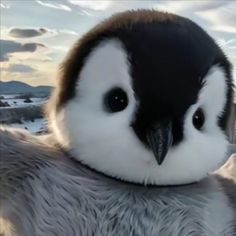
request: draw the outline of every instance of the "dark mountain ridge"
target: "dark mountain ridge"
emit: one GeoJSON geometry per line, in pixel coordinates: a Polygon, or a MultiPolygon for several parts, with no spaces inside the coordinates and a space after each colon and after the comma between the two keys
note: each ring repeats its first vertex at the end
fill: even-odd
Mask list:
{"type": "Polygon", "coordinates": [[[31,93],[42,93],[49,94],[51,91],[53,87],[49,86],[39,86],[35,87],[22,82],[16,81],[12,81],[4,82],[0,81],[0,94],[14,94],[31,93]]]}

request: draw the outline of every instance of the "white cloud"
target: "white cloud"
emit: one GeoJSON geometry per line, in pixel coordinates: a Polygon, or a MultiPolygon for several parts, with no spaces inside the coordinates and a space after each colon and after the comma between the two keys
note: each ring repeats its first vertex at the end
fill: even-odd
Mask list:
{"type": "Polygon", "coordinates": [[[5,9],[9,9],[10,7],[11,6],[5,3],[0,3],[0,7],[5,9]]]}
{"type": "Polygon", "coordinates": [[[82,9],[81,8],[79,13],[78,11],[78,14],[91,17],[92,16],[93,16],[91,13],[86,10],[82,9]]]}
{"type": "Polygon", "coordinates": [[[61,33],[67,34],[71,35],[78,36],[78,33],[72,30],[64,29],[58,31],[61,33]]]}
{"type": "Polygon", "coordinates": [[[236,27],[234,26],[221,25],[215,25],[217,26],[213,26],[212,29],[212,30],[231,33],[236,33],[236,27]]]}
{"type": "Polygon", "coordinates": [[[43,6],[52,8],[66,11],[71,11],[71,8],[65,5],[58,3],[47,2],[39,0],[36,0],[37,3],[43,6]]]}
{"type": "Polygon", "coordinates": [[[53,46],[50,48],[58,51],[67,52],[69,49],[69,47],[63,46],[53,46]]]}
{"type": "Polygon", "coordinates": [[[217,8],[221,6],[226,4],[225,1],[212,1],[214,0],[203,1],[199,0],[191,1],[177,0],[179,1],[161,1],[153,6],[154,8],[154,9],[171,12],[174,13],[181,13],[185,11],[189,11],[193,12],[197,10],[203,10],[217,8]]]}
{"type": "Polygon", "coordinates": [[[31,73],[35,71],[35,69],[29,65],[19,64],[10,64],[10,65],[8,69],[8,70],[12,72],[25,73],[31,73]]]}
{"type": "Polygon", "coordinates": [[[67,0],[71,3],[78,6],[89,9],[98,11],[105,10],[110,6],[112,1],[88,1],[72,0],[67,0]]]}
{"type": "Polygon", "coordinates": [[[219,45],[219,46],[223,47],[227,47],[231,49],[233,46],[233,48],[236,47],[231,45],[236,44],[236,39],[232,38],[233,39],[226,40],[223,38],[221,38],[217,40],[217,41],[219,45]]]}
{"type": "Polygon", "coordinates": [[[236,14],[235,16],[236,8],[236,2],[234,1],[228,1],[227,7],[223,6],[219,8],[215,9],[200,11],[196,12],[197,15],[202,18],[209,21],[212,24],[211,29],[215,31],[225,32],[232,33],[236,33],[236,14]]]}

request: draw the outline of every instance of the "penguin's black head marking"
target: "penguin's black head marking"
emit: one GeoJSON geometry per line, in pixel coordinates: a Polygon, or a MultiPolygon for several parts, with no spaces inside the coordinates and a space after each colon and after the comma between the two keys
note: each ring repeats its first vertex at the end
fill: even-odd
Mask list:
{"type": "Polygon", "coordinates": [[[61,70],[61,77],[53,98],[55,110],[54,115],[53,128],[60,141],[73,150],[79,160],[92,167],[110,175],[130,181],[155,184],[172,184],[192,182],[204,177],[207,173],[217,167],[223,159],[227,143],[224,133],[228,120],[233,93],[233,86],[231,74],[231,66],[224,54],[211,37],[206,34],[201,28],[188,19],[171,14],[154,11],[134,11],[119,14],[100,24],[86,34],[73,48],[63,64],[61,70]],[[211,152],[209,145],[217,145],[217,150],[211,152]],[[215,159],[211,159],[210,155],[216,155],[215,159]]]}

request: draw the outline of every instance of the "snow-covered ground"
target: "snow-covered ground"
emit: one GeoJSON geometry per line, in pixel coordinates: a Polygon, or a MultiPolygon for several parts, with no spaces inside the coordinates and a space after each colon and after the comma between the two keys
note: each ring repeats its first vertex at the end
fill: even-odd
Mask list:
{"type": "Polygon", "coordinates": [[[15,128],[21,128],[29,131],[30,132],[34,134],[44,132],[46,128],[46,124],[47,125],[45,120],[43,119],[36,119],[32,122],[33,121],[23,121],[22,124],[15,123],[8,125],[15,128]]]}
{"type": "Polygon", "coordinates": [[[33,97],[29,99],[33,102],[27,103],[23,101],[27,100],[22,98],[17,98],[17,96],[15,95],[2,95],[3,99],[1,99],[2,102],[6,102],[10,105],[5,107],[1,107],[1,109],[5,109],[9,108],[9,106],[12,108],[20,107],[35,106],[35,105],[39,106],[45,103],[45,98],[37,97],[33,97]]]}
{"type": "Polygon", "coordinates": [[[42,105],[44,102],[45,101],[41,98],[31,98],[32,103],[31,101],[31,103],[27,103],[23,102],[26,100],[24,99],[5,99],[1,100],[4,101],[8,102],[8,103],[12,108],[19,107],[23,107],[35,105],[42,105]]]}
{"type": "MultiPolygon", "coordinates": [[[[3,116],[4,114],[4,109],[6,112],[13,109],[24,108],[30,108],[40,107],[44,105],[46,101],[47,97],[42,97],[35,95],[34,95],[28,99],[32,100],[29,103],[25,102],[26,98],[22,98],[22,95],[20,98],[19,94],[9,94],[5,95],[1,95],[0,98],[1,102],[6,103],[10,106],[8,106],[0,107],[0,113],[2,112],[3,116]]],[[[36,134],[37,133],[42,133],[47,130],[47,127],[46,120],[42,118],[36,117],[35,117],[34,121],[30,121],[22,120],[21,118],[21,123],[7,123],[8,125],[12,127],[25,129],[32,133],[36,134]]],[[[7,120],[10,121],[10,119],[7,120]]],[[[11,113],[14,114],[16,113],[11,113]]]]}

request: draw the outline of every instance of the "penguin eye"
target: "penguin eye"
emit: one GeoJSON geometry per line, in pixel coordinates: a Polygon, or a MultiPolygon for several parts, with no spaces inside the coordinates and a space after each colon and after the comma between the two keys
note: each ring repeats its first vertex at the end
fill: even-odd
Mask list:
{"type": "Polygon", "coordinates": [[[125,109],[127,107],[128,103],[128,97],[125,91],[120,88],[113,88],[105,95],[104,100],[105,107],[107,111],[112,113],[121,111],[125,109]]]}
{"type": "Polygon", "coordinates": [[[194,113],[192,121],[195,128],[199,130],[203,127],[205,120],[205,118],[203,110],[200,108],[194,113]]]}

